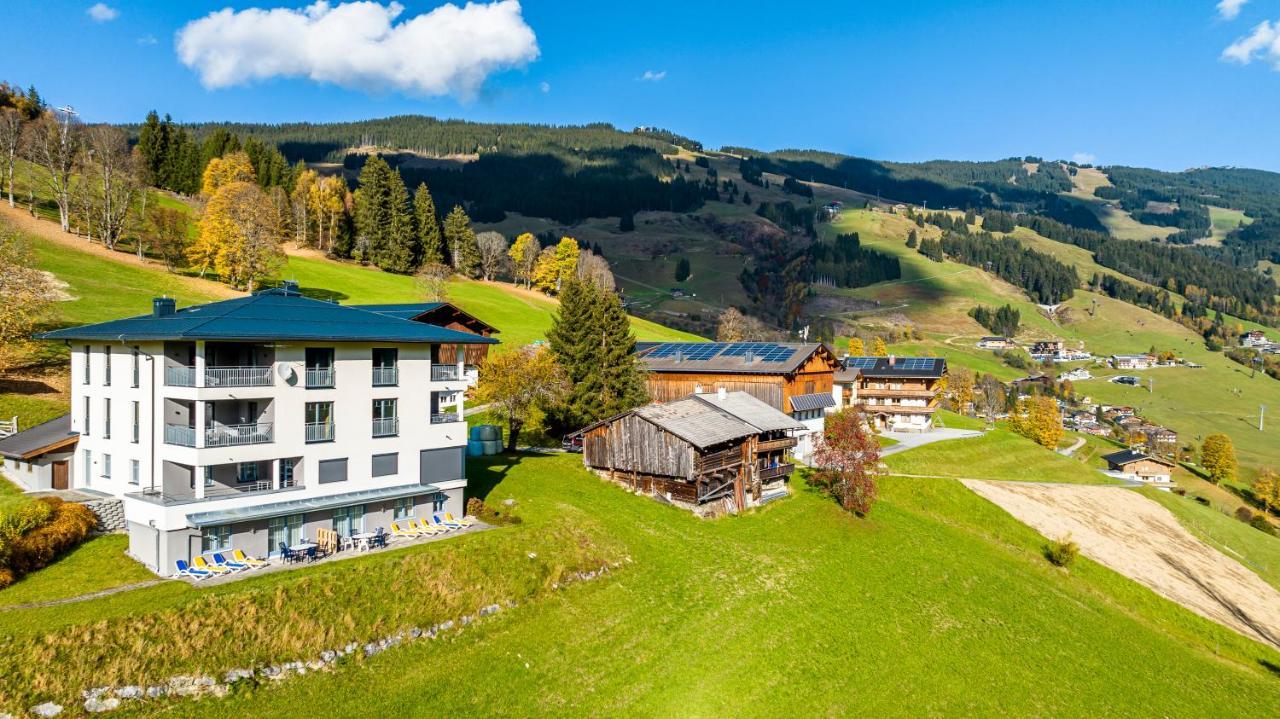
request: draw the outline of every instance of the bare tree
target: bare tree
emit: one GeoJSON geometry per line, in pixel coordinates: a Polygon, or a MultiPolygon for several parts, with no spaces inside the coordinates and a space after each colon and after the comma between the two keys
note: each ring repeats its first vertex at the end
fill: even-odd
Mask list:
{"type": "Polygon", "coordinates": [[[44,114],[30,125],[29,132],[24,133],[26,154],[30,160],[44,169],[48,176],[44,178],[59,209],[60,221],[63,232],[70,231],[70,222],[72,179],[78,166],[83,139],[80,127],[70,112],[65,112],[61,122],[50,113],[44,114]]]}
{"type": "Polygon", "coordinates": [[[14,170],[22,136],[23,127],[21,114],[14,108],[0,108],[0,167],[7,182],[7,194],[10,207],[15,207],[14,188],[14,170]]]}
{"type": "Polygon", "coordinates": [[[430,302],[444,302],[448,300],[448,282],[452,274],[452,269],[448,266],[441,263],[430,263],[422,267],[415,277],[415,282],[422,293],[423,298],[430,302]]]}
{"type": "Polygon", "coordinates": [[[717,330],[717,340],[723,342],[754,341],[764,341],[772,339],[776,334],[757,318],[744,314],[734,307],[730,307],[721,313],[717,330]]]}
{"type": "Polygon", "coordinates": [[[102,125],[89,128],[86,132],[88,161],[84,181],[90,200],[90,227],[96,227],[98,236],[108,249],[114,249],[121,237],[141,187],[125,133],[118,128],[102,125]]]}
{"type": "Polygon", "coordinates": [[[504,269],[508,261],[508,243],[502,234],[492,231],[478,233],[476,240],[479,253],[482,276],[485,281],[491,280],[504,269]]]}
{"type": "Polygon", "coordinates": [[[577,278],[592,283],[602,290],[613,291],[616,287],[615,279],[607,261],[601,256],[595,254],[588,250],[581,250],[576,269],[577,278]]]}

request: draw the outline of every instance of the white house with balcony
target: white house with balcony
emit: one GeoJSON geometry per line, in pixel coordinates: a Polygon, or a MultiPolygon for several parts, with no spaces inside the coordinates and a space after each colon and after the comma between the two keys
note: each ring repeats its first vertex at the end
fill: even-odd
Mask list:
{"type": "Polygon", "coordinates": [[[173,299],[157,298],[149,315],[54,331],[41,337],[66,341],[72,353],[72,430],[80,434],[70,472],[70,486],[123,499],[132,556],[158,572],[172,573],[175,560],[233,547],[261,557],[312,538],[320,527],[348,535],[385,527],[398,518],[443,510],[459,514],[463,511],[467,430],[463,415],[465,347],[497,340],[374,311],[307,298],[289,284],[250,296],[178,309],[173,299]]]}

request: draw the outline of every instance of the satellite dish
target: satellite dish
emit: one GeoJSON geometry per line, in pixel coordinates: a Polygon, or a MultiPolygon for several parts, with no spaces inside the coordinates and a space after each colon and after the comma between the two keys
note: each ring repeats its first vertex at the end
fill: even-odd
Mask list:
{"type": "Polygon", "coordinates": [[[296,372],[292,365],[287,363],[281,363],[276,366],[277,375],[284,381],[288,383],[292,383],[296,376],[296,372]]]}

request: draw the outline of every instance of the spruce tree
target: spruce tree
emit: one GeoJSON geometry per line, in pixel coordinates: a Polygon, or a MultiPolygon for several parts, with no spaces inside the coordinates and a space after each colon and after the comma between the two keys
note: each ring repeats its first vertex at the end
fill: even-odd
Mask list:
{"type": "Polygon", "coordinates": [[[634,354],[636,342],[629,320],[616,293],[597,289],[596,312],[598,319],[594,327],[598,341],[598,352],[597,365],[601,377],[600,384],[599,405],[588,421],[595,421],[643,404],[648,400],[648,394],[642,370],[634,354]]]}
{"type": "Polygon", "coordinates": [[[434,201],[425,183],[420,183],[414,194],[414,214],[420,254],[420,265],[441,264],[445,262],[444,248],[439,221],[437,217],[434,201]]]}
{"type": "Polygon", "coordinates": [[[475,234],[468,216],[461,206],[455,205],[445,220],[443,237],[449,250],[452,265],[457,272],[468,277],[474,277],[479,263],[479,252],[475,234]]]}
{"type": "Polygon", "coordinates": [[[365,164],[361,171],[355,209],[357,234],[367,248],[365,258],[384,270],[402,273],[411,272],[415,267],[417,245],[408,204],[408,193],[398,172],[393,170],[380,156],[372,156],[365,164]]]}
{"type": "Polygon", "coordinates": [[[598,318],[595,308],[598,292],[594,285],[572,278],[563,285],[559,298],[560,305],[547,336],[550,350],[563,370],[571,390],[560,405],[551,413],[555,422],[565,429],[576,429],[590,422],[595,414],[595,407],[601,403],[603,384],[597,357],[595,337],[599,334],[596,328],[598,318]]]}

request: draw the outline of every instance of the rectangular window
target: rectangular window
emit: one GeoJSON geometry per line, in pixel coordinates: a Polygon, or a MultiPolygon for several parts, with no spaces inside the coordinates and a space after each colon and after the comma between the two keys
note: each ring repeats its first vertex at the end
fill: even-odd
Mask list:
{"type": "Polygon", "coordinates": [[[395,386],[398,381],[397,370],[398,350],[395,348],[373,348],[372,353],[372,382],[373,386],[395,386]]]}
{"type": "Polygon", "coordinates": [[[214,486],[213,466],[205,466],[203,469],[203,483],[205,488],[210,488],[214,486]]]}
{"type": "Polygon", "coordinates": [[[237,484],[247,484],[259,482],[259,468],[256,462],[238,463],[237,480],[237,484]]]}
{"type": "Polygon", "coordinates": [[[413,498],[400,498],[395,500],[393,512],[393,518],[397,520],[407,518],[413,515],[414,509],[413,498]]]}
{"type": "Polygon", "coordinates": [[[84,484],[87,486],[91,484],[92,470],[92,452],[88,449],[84,449],[82,453],[83,463],[83,470],[84,484]]]}
{"type": "Polygon", "coordinates": [[[91,349],[89,345],[83,345],[83,374],[82,383],[86,385],[90,384],[91,374],[91,349]]]}
{"type": "Polygon", "coordinates": [[[345,536],[350,536],[364,531],[364,525],[363,521],[364,509],[363,505],[340,508],[334,510],[332,522],[332,529],[339,534],[345,536]]]}
{"type": "Polygon", "coordinates": [[[273,555],[279,555],[281,546],[290,547],[300,544],[303,538],[303,516],[299,514],[283,517],[277,517],[269,520],[268,535],[269,553],[273,555]]]}
{"type": "Polygon", "coordinates": [[[111,436],[111,398],[104,398],[103,403],[103,437],[109,439],[111,436]]]}
{"type": "Polygon", "coordinates": [[[335,440],[335,430],[333,418],[333,402],[308,402],[305,406],[305,441],[310,442],[326,442],[335,440]]]}
{"type": "Polygon", "coordinates": [[[372,435],[376,437],[394,436],[398,434],[397,401],[395,398],[373,400],[373,410],[372,435]]]}
{"type": "Polygon", "coordinates": [[[106,344],[103,348],[104,364],[104,386],[110,386],[112,377],[111,358],[111,346],[106,344]]]}
{"type": "Polygon", "coordinates": [[[279,467],[279,484],[280,488],[294,487],[294,459],[290,458],[285,458],[280,460],[279,467]]]}
{"type": "Polygon", "coordinates": [[[83,400],[82,436],[88,436],[91,434],[91,398],[86,396],[83,400]]]}
{"type": "Polygon", "coordinates": [[[132,377],[131,382],[131,386],[135,388],[140,387],[140,350],[135,346],[132,350],[132,362],[131,371],[132,377]]]}
{"type": "Polygon", "coordinates": [[[373,454],[371,465],[371,477],[377,477],[389,476],[398,474],[398,453],[373,454]]]}
{"type": "Polygon", "coordinates": [[[334,353],[334,348],[305,348],[305,386],[309,388],[330,388],[335,386],[334,353]]]}
{"type": "Polygon", "coordinates": [[[229,525],[222,525],[220,526],[206,527],[202,528],[202,553],[217,552],[227,551],[231,549],[231,534],[229,525]]]}
{"type": "Polygon", "coordinates": [[[112,476],[111,469],[111,454],[103,454],[102,459],[102,477],[106,479],[110,480],[112,476]]]}
{"type": "Polygon", "coordinates": [[[445,510],[446,495],[442,493],[437,493],[432,496],[432,512],[438,512],[445,510]]]}
{"type": "Polygon", "coordinates": [[[318,481],[320,484],[341,482],[347,481],[347,458],[340,459],[322,460],[318,463],[318,481]]]}
{"type": "Polygon", "coordinates": [[[140,405],[138,401],[131,402],[131,416],[132,442],[136,444],[140,441],[140,405]]]}
{"type": "Polygon", "coordinates": [[[433,482],[455,480],[466,476],[463,470],[464,450],[461,446],[460,447],[420,450],[420,484],[429,484],[433,482]]]}
{"type": "Polygon", "coordinates": [[[140,461],[135,459],[130,461],[130,474],[129,483],[133,485],[140,485],[140,461]]]}

